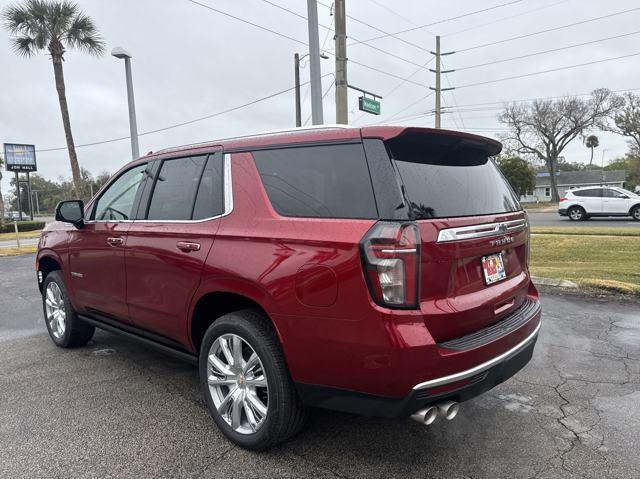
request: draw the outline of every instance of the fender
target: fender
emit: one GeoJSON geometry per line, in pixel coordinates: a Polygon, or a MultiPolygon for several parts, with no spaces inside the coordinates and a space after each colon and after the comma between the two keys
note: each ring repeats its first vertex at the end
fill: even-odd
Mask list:
{"type": "Polygon", "coordinates": [[[195,346],[191,340],[192,326],[192,321],[196,305],[205,295],[213,293],[229,293],[245,297],[250,300],[258,304],[267,314],[270,318],[281,344],[283,344],[286,334],[283,334],[282,325],[276,324],[273,315],[278,313],[279,309],[276,301],[269,293],[251,281],[247,279],[239,277],[230,277],[210,276],[208,277],[203,277],[201,282],[193,296],[189,306],[188,315],[186,323],[186,336],[189,341],[190,346],[195,352],[195,346]]]}

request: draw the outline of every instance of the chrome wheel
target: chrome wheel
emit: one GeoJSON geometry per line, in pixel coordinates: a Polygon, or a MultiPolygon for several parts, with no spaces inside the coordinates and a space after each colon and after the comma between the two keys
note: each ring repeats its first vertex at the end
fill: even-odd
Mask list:
{"type": "Polygon", "coordinates": [[[57,339],[63,338],[66,330],[66,311],[62,292],[58,284],[52,281],[47,286],[45,293],[45,305],[47,322],[52,335],[57,339]]]}
{"type": "Polygon", "coordinates": [[[215,340],[209,350],[207,361],[207,379],[210,394],[216,409],[220,415],[234,431],[243,434],[253,434],[263,425],[268,413],[268,393],[267,378],[260,358],[251,346],[239,336],[234,334],[224,334],[215,340]]]}

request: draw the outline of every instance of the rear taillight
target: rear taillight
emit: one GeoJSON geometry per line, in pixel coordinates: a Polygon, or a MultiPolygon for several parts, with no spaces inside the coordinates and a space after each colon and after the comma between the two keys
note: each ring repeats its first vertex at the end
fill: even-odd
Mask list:
{"type": "Polygon", "coordinates": [[[361,249],[364,272],[371,295],[375,302],[383,306],[394,308],[417,308],[419,293],[418,287],[419,283],[420,236],[416,223],[408,223],[386,222],[382,221],[375,224],[365,236],[361,242],[361,249]]]}
{"type": "Polygon", "coordinates": [[[567,201],[567,198],[565,197],[561,198],[560,198],[559,202],[567,201]]]}
{"type": "Polygon", "coordinates": [[[528,213],[525,212],[526,237],[525,250],[525,263],[526,271],[529,272],[530,259],[531,245],[530,222],[528,213]]]}

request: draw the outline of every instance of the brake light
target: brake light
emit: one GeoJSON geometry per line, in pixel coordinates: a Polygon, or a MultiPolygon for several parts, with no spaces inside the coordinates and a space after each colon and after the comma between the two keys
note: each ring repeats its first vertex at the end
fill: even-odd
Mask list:
{"type": "Polygon", "coordinates": [[[525,212],[526,237],[525,250],[525,263],[526,271],[529,272],[530,263],[531,247],[531,243],[530,222],[528,213],[525,212]]]}
{"type": "Polygon", "coordinates": [[[567,201],[567,198],[565,197],[561,198],[560,198],[559,202],[567,201]]]}
{"type": "Polygon", "coordinates": [[[415,223],[381,222],[375,224],[365,236],[361,242],[361,248],[363,267],[370,293],[375,302],[383,306],[394,308],[418,308],[419,280],[420,239],[418,227],[415,223]]]}

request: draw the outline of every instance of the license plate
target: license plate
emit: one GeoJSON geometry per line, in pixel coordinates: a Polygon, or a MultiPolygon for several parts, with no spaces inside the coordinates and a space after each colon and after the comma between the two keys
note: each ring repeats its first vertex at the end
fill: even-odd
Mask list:
{"type": "Polygon", "coordinates": [[[486,285],[489,285],[502,280],[506,278],[506,273],[502,253],[499,253],[483,257],[482,258],[482,266],[486,285]]]}

